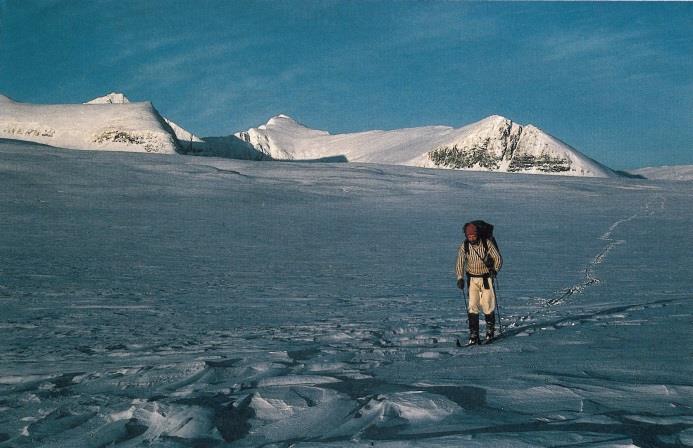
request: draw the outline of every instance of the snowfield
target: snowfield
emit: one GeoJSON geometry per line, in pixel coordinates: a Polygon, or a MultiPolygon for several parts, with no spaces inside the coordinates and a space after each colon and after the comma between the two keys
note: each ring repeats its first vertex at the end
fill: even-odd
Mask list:
{"type": "Polygon", "coordinates": [[[649,167],[642,168],[630,171],[634,174],[643,176],[648,179],[659,180],[669,180],[689,181],[693,180],[693,165],[679,165],[677,166],[671,166],[649,167]]]}
{"type": "Polygon", "coordinates": [[[471,172],[384,165],[246,161],[173,155],[65,150],[3,139],[0,152],[0,447],[372,447],[541,447],[572,446],[625,447],[693,446],[692,241],[693,186],[688,183],[619,178],[595,178],[471,172]],[[467,335],[463,300],[455,287],[454,264],[463,222],[480,217],[494,223],[505,262],[498,281],[503,337],[492,345],[457,349],[454,340],[467,335]]]}

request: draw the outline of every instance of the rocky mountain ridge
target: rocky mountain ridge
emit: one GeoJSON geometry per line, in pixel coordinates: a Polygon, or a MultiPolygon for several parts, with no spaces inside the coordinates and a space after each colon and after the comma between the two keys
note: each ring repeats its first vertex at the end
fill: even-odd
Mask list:
{"type": "Polygon", "coordinates": [[[0,137],[30,141],[73,149],[83,149],[172,153],[256,160],[297,160],[389,164],[436,168],[597,177],[613,177],[619,175],[535,126],[519,124],[496,114],[463,127],[431,126],[388,130],[374,130],[333,135],[327,131],[312,129],[284,114],[272,117],[264,124],[232,135],[217,137],[199,137],[163,116],[149,102],[133,103],[122,93],[113,92],[83,104],[51,105],[36,105],[15,102],[6,97],[0,97],[0,137]]]}
{"type": "Polygon", "coordinates": [[[580,176],[605,177],[617,176],[614,172],[533,125],[521,125],[501,116],[493,115],[477,122],[460,128],[438,126],[332,135],[325,131],[310,129],[286,115],[277,115],[265,124],[234,135],[270,158],[281,160],[314,160],[342,157],[345,161],[358,162],[399,164],[425,167],[542,174],[556,174],[580,176]]]}

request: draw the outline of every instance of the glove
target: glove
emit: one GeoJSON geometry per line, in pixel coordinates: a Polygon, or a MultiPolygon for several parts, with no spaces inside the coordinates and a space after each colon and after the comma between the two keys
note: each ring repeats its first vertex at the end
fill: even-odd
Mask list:
{"type": "Polygon", "coordinates": [[[461,278],[457,280],[457,287],[462,290],[464,290],[464,278],[461,278]]]}

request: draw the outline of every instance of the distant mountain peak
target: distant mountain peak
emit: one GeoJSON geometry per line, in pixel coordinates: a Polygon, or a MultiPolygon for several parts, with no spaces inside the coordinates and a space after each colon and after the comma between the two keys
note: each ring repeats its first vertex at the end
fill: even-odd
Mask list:
{"type": "Polygon", "coordinates": [[[288,115],[284,114],[279,114],[272,117],[268,120],[266,124],[259,126],[260,129],[266,129],[267,127],[278,126],[294,126],[307,127],[288,115]]]}
{"type": "Polygon", "coordinates": [[[481,120],[481,122],[488,122],[507,121],[513,121],[503,116],[495,114],[493,114],[481,120]]]}
{"type": "Polygon", "coordinates": [[[86,104],[126,104],[131,102],[123,93],[117,92],[113,92],[101,97],[95,98],[85,103],[86,104]]]}
{"type": "Polygon", "coordinates": [[[490,126],[494,126],[502,124],[513,123],[512,120],[503,116],[494,114],[486,117],[478,121],[471,124],[472,125],[484,126],[486,125],[490,126]]]}

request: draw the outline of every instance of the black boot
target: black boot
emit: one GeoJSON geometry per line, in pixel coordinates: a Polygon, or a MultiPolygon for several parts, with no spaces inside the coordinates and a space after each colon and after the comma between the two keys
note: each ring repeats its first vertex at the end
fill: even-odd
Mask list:
{"type": "Polygon", "coordinates": [[[487,341],[491,339],[495,336],[495,312],[491,312],[490,314],[485,314],[486,328],[486,339],[487,341]]]}
{"type": "Polygon", "coordinates": [[[479,344],[479,313],[468,313],[469,329],[470,337],[468,345],[479,344]]]}

